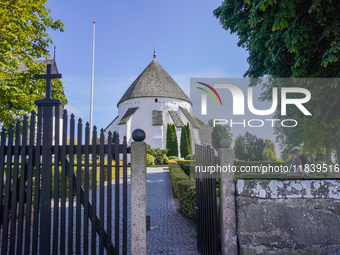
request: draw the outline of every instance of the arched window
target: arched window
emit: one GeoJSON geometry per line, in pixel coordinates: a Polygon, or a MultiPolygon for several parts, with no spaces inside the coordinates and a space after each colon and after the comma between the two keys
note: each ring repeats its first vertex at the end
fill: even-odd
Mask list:
{"type": "Polygon", "coordinates": [[[155,99],[155,103],[158,103],[158,99],[156,97],[155,99]]]}

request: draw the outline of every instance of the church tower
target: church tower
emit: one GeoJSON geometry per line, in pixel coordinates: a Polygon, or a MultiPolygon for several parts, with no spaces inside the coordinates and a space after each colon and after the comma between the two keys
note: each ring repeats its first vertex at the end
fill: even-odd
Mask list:
{"type": "Polygon", "coordinates": [[[192,139],[192,144],[199,143],[199,132],[200,126],[192,115],[192,102],[178,85],[163,68],[156,59],[156,55],[154,52],[154,58],[151,62],[130,86],[117,104],[118,110],[118,116],[109,124],[105,130],[106,134],[110,131],[119,133],[120,137],[127,135],[128,145],[132,140],[132,133],[135,129],[140,128],[144,130],[146,134],[145,142],[152,148],[157,148],[166,149],[166,141],[167,123],[175,124],[177,133],[178,143],[180,146],[180,138],[182,127],[188,123],[190,127],[192,139]]]}

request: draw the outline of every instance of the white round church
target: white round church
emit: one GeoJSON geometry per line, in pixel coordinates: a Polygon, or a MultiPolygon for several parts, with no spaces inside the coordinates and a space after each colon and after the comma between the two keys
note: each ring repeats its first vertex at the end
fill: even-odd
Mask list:
{"type": "Polygon", "coordinates": [[[178,143],[180,146],[180,138],[182,126],[189,124],[191,132],[192,144],[199,143],[199,132],[200,126],[192,115],[192,104],[190,100],[178,85],[156,60],[156,55],[154,52],[154,59],[130,86],[117,104],[118,110],[118,116],[109,124],[105,130],[107,135],[109,131],[118,133],[121,137],[126,136],[129,145],[132,140],[132,133],[135,129],[139,128],[144,130],[146,134],[145,142],[152,148],[157,148],[166,149],[166,140],[167,124],[170,123],[176,125],[178,143]]]}

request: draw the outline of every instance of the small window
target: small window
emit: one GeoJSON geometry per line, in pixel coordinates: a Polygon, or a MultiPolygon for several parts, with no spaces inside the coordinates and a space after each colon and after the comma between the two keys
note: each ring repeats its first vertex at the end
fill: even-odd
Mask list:
{"type": "Polygon", "coordinates": [[[158,103],[158,99],[156,97],[155,99],[155,103],[158,103]]]}

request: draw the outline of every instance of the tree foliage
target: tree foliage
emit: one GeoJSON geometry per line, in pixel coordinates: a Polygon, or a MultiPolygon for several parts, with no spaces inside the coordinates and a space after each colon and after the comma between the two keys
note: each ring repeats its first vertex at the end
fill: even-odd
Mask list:
{"type": "Polygon", "coordinates": [[[212,145],[216,150],[220,148],[220,142],[223,138],[227,138],[232,141],[232,136],[230,132],[230,127],[226,125],[222,126],[223,125],[216,125],[213,129],[212,134],[211,132],[212,140],[212,145]]]}
{"type": "MultiPolygon", "coordinates": [[[[46,0],[38,0],[16,1],[4,0],[0,2],[0,88],[0,122],[6,125],[13,121],[17,118],[35,109],[34,101],[44,97],[45,87],[44,80],[36,81],[34,75],[40,73],[44,73],[46,68],[44,65],[34,62],[39,58],[49,58],[48,46],[53,42],[47,31],[49,29],[64,31],[64,24],[59,20],[54,21],[49,15],[50,11],[46,5],[46,0]],[[18,68],[23,65],[27,67],[28,71],[19,72],[18,68]]],[[[65,105],[67,101],[63,93],[64,89],[60,80],[54,80],[52,84],[52,97],[56,99],[61,99],[65,105]]]]}
{"type": "MultiPolygon", "coordinates": [[[[218,18],[223,28],[239,36],[238,46],[245,48],[249,53],[248,59],[249,67],[244,75],[253,78],[268,76],[275,78],[315,78],[322,77],[331,79],[322,83],[306,84],[300,87],[305,87],[311,92],[312,98],[307,107],[313,113],[313,118],[306,118],[296,109],[291,110],[287,115],[297,120],[299,124],[296,128],[287,129],[277,125],[276,130],[277,138],[283,148],[299,146],[303,144],[310,151],[316,152],[323,148],[329,151],[335,148],[340,161],[340,85],[331,78],[340,78],[340,1],[334,0],[321,1],[317,0],[303,0],[299,1],[289,0],[226,0],[214,12],[215,17],[218,18]]],[[[273,85],[269,84],[264,89],[263,100],[268,100],[273,85]]],[[[282,118],[277,111],[276,118],[282,118]]],[[[291,86],[299,87],[298,82],[291,86]]],[[[256,85],[254,78],[252,85],[256,85]]]]}
{"type": "Polygon", "coordinates": [[[340,77],[340,57],[339,53],[340,47],[340,18],[339,14],[340,6],[340,2],[336,0],[321,1],[319,0],[303,0],[299,1],[291,0],[225,0],[214,12],[215,17],[219,19],[223,28],[237,34],[239,38],[238,45],[247,49],[249,53],[248,61],[249,67],[245,75],[251,77],[261,77],[265,75],[276,77],[340,77]]]}
{"type": "Polygon", "coordinates": [[[235,157],[240,160],[246,160],[246,154],[244,138],[240,135],[236,138],[234,148],[235,157]]]}
{"type": "Polygon", "coordinates": [[[154,165],[151,163],[155,163],[158,165],[166,164],[168,163],[168,159],[166,155],[165,155],[167,152],[168,151],[163,149],[157,148],[147,148],[147,161],[150,162],[151,165],[154,165]],[[152,161],[151,159],[150,154],[152,157],[152,161]]]}
{"type": "Polygon", "coordinates": [[[266,155],[268,161],[272,162],[276,162],[277,160],[277,158],[276,158],[274,153],[273,152],[271,147],[270,146],[266,155]]]}
{"type": "Polygon", "coordinates": [[[270,161],[268,157],[268,153],[270,149],[271,151],[271,152],[275,157],[275,144],[272,140],[268,139],[266,139],[264,140],[265,146],[263,152],[263,156],[265,160],[269,160],[270,161]]]}
{"type": "Polygon", "coordinates": [[[180,149],[181,157],[185,159],[188,155],[190,155],[192,150],[191,147],[191,137],[189,123],[186,123],[188,124],[182,127],[181,136],[181,140],[180,149]]]}
{"type": "Polygon", "coordinates": [[[166,153],[168,157],[173,156],[178,156],[178,144],[177,139],[176,128],[174,124],[169,124],[168,123],[167,128],[166,145],[167,153],[166,153]]]}
{"type": "Polygon", "coordinates": [[[246,132],[243,136],[239,135],[235,141],[234,150],[236,158],[240,160],[253,161],[262,161],[263,159],[263,152],[265,147],[265,143],[263,139],[256,136],[248,132],[246,132]]]}

